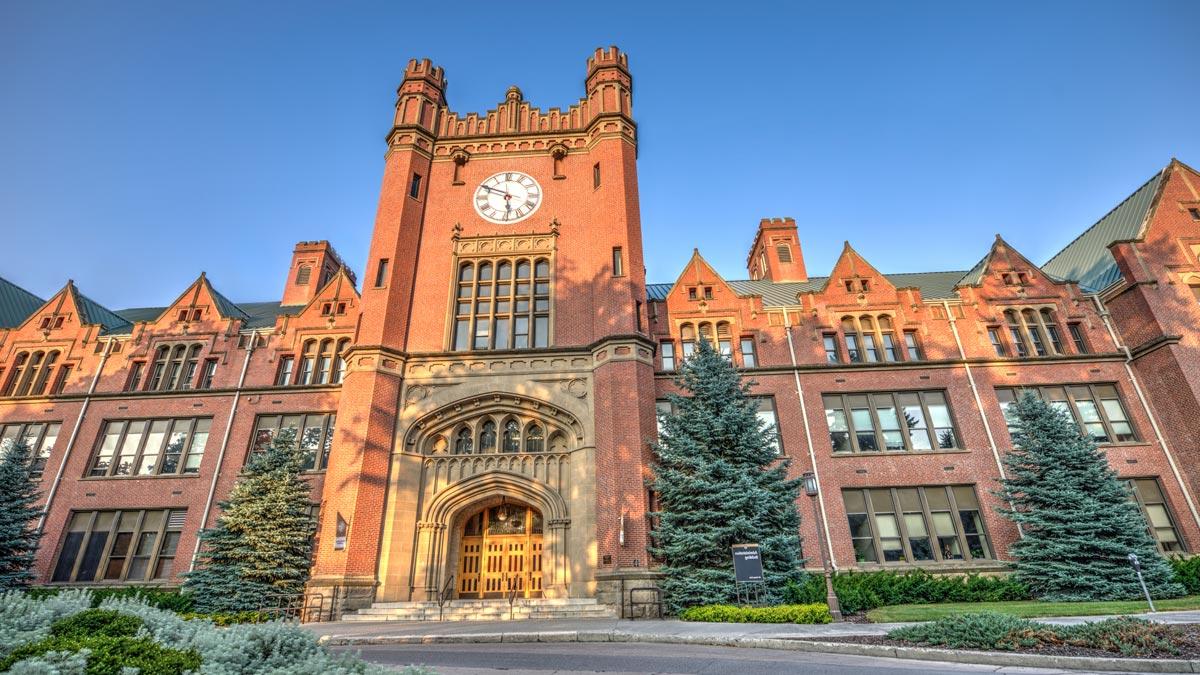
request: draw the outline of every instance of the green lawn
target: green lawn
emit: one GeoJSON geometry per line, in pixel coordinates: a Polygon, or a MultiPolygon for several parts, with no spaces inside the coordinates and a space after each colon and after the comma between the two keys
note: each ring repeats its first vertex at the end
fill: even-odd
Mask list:
{"type": "MultiPolygon", "coordinates": [[[[933,620],[951,615],[985,611],[994,611],[1028,618],[1039,617],[1105,615],[1149,612],[1146,601],[1062,602],[1009,601],[1001,602],[922,604],[887,606],[870,610],[866,613],[870,620],[877,623],[933,620]]],[[[1156,608],[1160,611],[1200,609],[1200,595],[1156,601],[1156,608]]]]}

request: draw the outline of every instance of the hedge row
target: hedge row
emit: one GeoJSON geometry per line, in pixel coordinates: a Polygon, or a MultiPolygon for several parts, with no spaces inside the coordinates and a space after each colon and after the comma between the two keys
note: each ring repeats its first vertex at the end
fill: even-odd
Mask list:
{"type": "Polygon", "coordinates": [[[680,619],[687,621],[706,622],[823,624],[833,621],[828,608],[825,604],[800,604],[798,605],[782,605],[766,607],[750,607],[727,605],[707,605],[688,608],[680,613],[680,619]]]}
{"type": "MultiPolygon", "coordinates": [[[[856,613],[887,605],[944,603],[951,602],[988,602],[1032,599],[1027,589],[1009,577],[987,577],[973,574],[964,576],[935,576],[922,570],[903,572],[848,572],[836,574],[833,579],[835,588],[843,613],[856,613]]],[[[803,584],[791,584],[785,594],[787,602],[797,604],[824,603],[826,596],[824,576],[810,573],[803,584]]]]}
{"type": "Polygon", "coordinates": [[[1189,636],[1177,627],[1131,617],[1121,617],[1069,626],[1055,626],[998,613],[983,612],[958,615],[896,629],[888,633],[887,638],[923,645],[960,649],[1013,650],[1068,646],[1096,649],[1128,656],[1171,657],[1179,655],[1184,647],[1191,647],[1189,636]]]}
{"type": "MultiPolygon", "coordinates": [[[[99,607],[101,603],[110,598],[121,599],[137,598],[142,600],[151,607],[181,613],[191,612],[193,608],[192,598],[176,589],[166,589],[154,587],[144,587],[131,586],[115,588],[89,588],[93,608],[99,607]]],[[[39,599],[54,596],[67,589],[53,587],[33,587],[26,591],[31,599],[39,599]]]]}

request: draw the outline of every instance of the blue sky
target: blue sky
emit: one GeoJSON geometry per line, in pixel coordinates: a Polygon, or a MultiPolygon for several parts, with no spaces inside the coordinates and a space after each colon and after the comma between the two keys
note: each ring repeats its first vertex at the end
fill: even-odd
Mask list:
{"type": "Polygon", "coordinates": [[[462,112],[491,109],[514,82],[536,106],[566,106],[581,97],[585,58],[596,46],[616,44],[629,53],[641,140],[639,168],[649,281],[673,281],[695,245],[728,278],[745,278],[745,253],[761,216],[795,216],[811,275],[828,271],[846,238],[883,272],[965,269],[983,255],[997,231],[1035,261],[1042,262],[1175,157],[1200,166],[1200,2],[724,3],[734,11],[707,10],[702,3],[510,3],[503,3],[161,2],[0,2],[0,273],[46,298],[71,277],[93,298],[113,308],[169,303],[202,269],[234,301],[278,300],[293,242],[327,237],[354,268],[362,270],[372,226],[395,87],[409,57],[430,57],[447,71],[451,107],[462,112]]]}

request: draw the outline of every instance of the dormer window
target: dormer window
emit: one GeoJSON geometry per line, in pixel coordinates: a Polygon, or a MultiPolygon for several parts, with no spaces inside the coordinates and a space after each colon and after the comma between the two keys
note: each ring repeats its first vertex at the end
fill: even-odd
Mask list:
{"type": "Polygon", "coordinates": [[[696,287],[688,287],[688,300],[694,301],[698,299],[698,291],[696,287]]]}
{"type": "Polygon", "coordinates": [[[41,322],[40,329],[45,330],[49,329],[51,324],[51,317],[44,317],[41,322]]]}
{"type": "Polygon", "coordinates": [[[330,316],[332,313],[332,303],[325,303],[322,305],[321,316],[330,316]]]}
{"type": "Polygon", "coordinates": [[[53,326],[55,329],[62,328],[64,321],[64,317],[60,316],[55,319],[53,326]]]}
{"type": "Polygon", "coordinates": [[[868,279],[863,279],[859,281],[860,287],[861,292],[865,293],[870,291],[870,283],[868,279]]]}
{"type": "Polygon", "coordinates": [[[341,302],[337,304],[337,315],[344,315],[346,312],[346,308],[347,306],[345,302],[341,302]]]}
{"type": "Polygon", "coordinates": [[[712,287],[704,287],[703,291],[704,293],[704,298],[707,300],[713,300],[713,291],[712,287]]]}

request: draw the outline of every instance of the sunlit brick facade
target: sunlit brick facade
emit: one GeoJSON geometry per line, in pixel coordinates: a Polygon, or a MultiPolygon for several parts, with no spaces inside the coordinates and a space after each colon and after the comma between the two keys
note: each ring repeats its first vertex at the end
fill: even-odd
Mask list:
{"type": "Polygon", "coordinates": [[[696,252],[673,284],[645,284],[639,208],[632,78],[623,52],[598,49],[587,61],[584,99],[564,110],[533,108],[513,86],[494,111],[461,115],[447,107],[445,74],[427,60],[406,67],[387,144],[377,219],[360,280],[325,241],[297,243],[279,302],[231,303],[203,274],[168,307],[109,311],[69,283],[47,301],[0,280],[0,444],[23,439],[36,446],[47,510],[38,581],[62,584],[177,583],[249,454],[281,428],[294,428],[307,455],[318,525],[310,596],[350,598],[348,605],[461,596],[593,597],[615,604],[620,589],[654,583],[654,560],[648,554],[651,452],[656,410],[667,410],[673,372],[702,339],[725,351],[755,384],[762,417],[779,431],[779,448],[796,475],[813,470],[820,480],[819,521],[806,498],[799,505],[808,564],[819,565],[817,523],[824,523],[829,556],[838,569],[1001,570],[1018,532],[996,513],[1001,458],[1011,445],[1003,407],[1018,390],[1035,388],[1100,441],[1118,474],[1127,477],[1164,551],[1191,552],[1200,542],[1196,505],[1200,404],[1200,263],[1200,175],[1175,160],[1048,264],[1039,268],[999,238],[972,269],[914,274],[881,274],[848,243],[831,271],[810,277],[800,244],[818,224],[764,218],[753,237],[743,280],[726,280],[696,252]]]}

